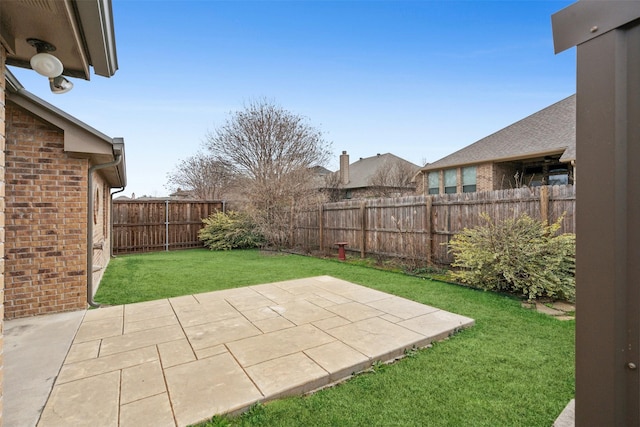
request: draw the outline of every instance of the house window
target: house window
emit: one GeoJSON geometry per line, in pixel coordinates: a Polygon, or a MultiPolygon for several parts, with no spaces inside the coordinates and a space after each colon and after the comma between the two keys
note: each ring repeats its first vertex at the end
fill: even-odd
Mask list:
{"type": "Polygon", "coordinates": [[[569,184],[569,172],[567,166],[560,166],[562,167],[557,167],[549,171],[548,180],[548,185],[565,185],[569,184]]]}
{"type": "Polygon", "coordinates": [[[100,209],[100,192],[99,188],[96,188],[95,199],[94,197],[93,216],[93,220],[94,224],[98,224],[98,217],[100,209]]]}
{"type": "Polygon", "coordinates": [[[347,190],[345,193],[345,199],[351,199],[352,197],[352,192],[351,190],[347,190]]]}
{"type": "Polygon", "coordinates": [[[109,235],[110,216],[111,214],[110,210],[111,206],[110,201],[110,192],[108,187],[104,183],[103,188],[103,237],[107,238],[109,235]]]}
{"type": "Polygon", "coordinates": [[[439,171],[434,171],[436,172],[429,172],[428,177],[428,194],[439,194],[440,188],[440,175],[439,171]]]}
{"type": "Polygon", "coordinates": [[[457,193],[457,169],[449,169],[444,171],[444,192],[448,194],[457,193]]]}
{"type": "Polygon", "coordinates": [[[462,168],[462,189],[464,193],[475,192],[476,190],[476,167],[474,166],[462,168]]]}

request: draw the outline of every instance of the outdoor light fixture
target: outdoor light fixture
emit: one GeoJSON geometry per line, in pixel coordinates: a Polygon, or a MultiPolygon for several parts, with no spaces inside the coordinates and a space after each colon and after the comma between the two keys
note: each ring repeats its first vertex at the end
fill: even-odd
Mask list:
{"type": "Polygon", "coordinates": [[[73,88],[73,83],[71,82],[61,75],[57,76],[58,77],[49,78],[50,86],[51,91],[55,94],[60,94],[65,93],[69,91],[73,88]]]}
{"type": "Polygon", "coordinates": [[[65,93],[69,91],[73,88],[73,84],[64,77],[62,75],[64,68],[62,62],[56,57],[49,53],[55,51],[56,47],[49,43],[38,39],[31,38],[26,41],[35,48],[37,52],[30,60],[30,64],[33,70],[39,74],[49,78],[51,91],[56,94],[65,93]]]}

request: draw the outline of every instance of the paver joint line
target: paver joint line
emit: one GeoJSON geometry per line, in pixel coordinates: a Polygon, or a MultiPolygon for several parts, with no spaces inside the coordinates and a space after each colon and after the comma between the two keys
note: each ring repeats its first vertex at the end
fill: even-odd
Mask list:
{"type": "Polygon", "coordinates": [[[405,349],[424,346],[474,324],[472,319],[328,276],[319,276],[114,307],[85,315],[44,410],[45,420],[53,420],[51,414],[71,414],[78,400],[68,398],[75,393],[85,393],[81,387],[96,378],[108,389],[92,391],[97,397],[114,395],[113,387],[117,386],[117,399],[101,398],[85,404],[99,406],[82,409],[78,412],[101,411],[125,424],[144,419],[144,412],[154,407],[152,417],[159,425],[170,421],[179,427],[205,420],[216,414],[235,413],[245,410],[255,403],[293,394],[302,394],[321,389],[369,368],[376,361],[386,362],[402,357],[405,349]]]}

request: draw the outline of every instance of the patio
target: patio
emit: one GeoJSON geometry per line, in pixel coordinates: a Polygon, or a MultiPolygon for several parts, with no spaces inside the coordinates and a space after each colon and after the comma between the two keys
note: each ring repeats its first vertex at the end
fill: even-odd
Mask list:
{"type": "Polygon", "coordinates": [[[151,425],[184,426],[206,420],[213,415],[243,411],[253,404],[289,395],[306,393],[342,380],[369,367],[376,361],[389,361],[402,356],[406,349],[425,346],[473,324],[475,320],[327,276],[316,277],[247,287],[87,311],[70,348],[39,421],[39,426],[98,425],[151,425]]]}

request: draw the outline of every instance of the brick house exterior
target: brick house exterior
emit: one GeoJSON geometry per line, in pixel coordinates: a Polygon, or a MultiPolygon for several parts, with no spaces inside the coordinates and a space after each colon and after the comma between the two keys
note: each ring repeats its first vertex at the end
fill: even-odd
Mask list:
{"type": "Polygon", "coordinates": [[[5,250],[4,246],[5,240],[5,210],[4,206],[5,202],[5,160],[4,156],[5,146],[5,119],[6,115],[5,106],[5,91],[6,83],[4,74],[6,57],[6,49],[0,42],[0,425],[2,425],[4,401],[4,391],[2,378],[4,371],[4,273],[4,269],[5,265],[4,260],[5,250]]]}
{"type": "Polygon", "coordinates": [[[420,193],[427,194],[459,193],[481,191],[489,191],[529,186],[564,184],[574,184],[576,179],[575,150],[575,94],[527,117],[448,156],[421,168],[415,179],[420,193]]]}
{"type": "Polygon", "coordinates": [[[8,191],[5,214],[7,238],[5,267],[7,276],[5,295],[5,319],[87,308],[88,298],[92,298],[110,258],[110,189],[126,186],[124,163],[91,172],[91,189],[89,189],[89,172],[93,165],[113,162],[119,153],[124,156],[123,148],[111,139],[25,91],[14,78],[9,78],[6,107],[6,184],[8,191]],[[91,267],[88,271],[87,251],[91,251],[91,267]]]}
{"type": "Polygon", "coordinates": [[[5,217],[7,221],[6,269],[7,279],[5,313],[7,318],[22,317],[52,312],[80,309],[86,307],[86,278],[86,265],[84,258],[86,247],[86,188],[82,184],[87,181],[87,159],[68,159],[64,153],[62,132],[29,112],[9,102],[6,107],[7,113],[7,130],[6,181],[11,190],[7,199],[5,217]]]}
{"type": "MultiPolygon", "coordinates": [[[[91,66],[96,74],[107,77],[112,76],[118,68],[113,27],[113,18],[111,0],[70,0],[63,2],[55,0],[30,1],[0,1],[0,426],[3,419],[3,384],[4,358],[3,351],[5,284],[5,228],[6,222],[5,193],[9,195],[12,189],[5,186],[5,147],[7,136],[7,128],[11,126],[8,122],[9,115],[20,120],[29,120],[24,113],[13,113],[13,107],[8,106],[7,65],[31,69],[30,59],[36,52],[34,45],[29,42],[30,38],[37,37],[57,47],[56,57],[63,63],[63,75],[89,80],[91,66]]],[[[37,201],[28,201],[28,203],[42,203],[38,208],[45,215],[54,215],[52,201],[45,197],[37,201]]],[[[43,144],[55,143],[54,133],[47,129],[42,136],[43,144]],[[52,141],[43,142],[51,137],[52,141]]],[[[14,252],[14,254],[22,253],[24,257],[19,259],[30,261],[35,263],[39,261],[39,253],[34,257],[27,252],[14,252]]],[[[18,204],[24,203],[12,198],[14,215],[20,216],[19,210],[26,208],[18,204]]],[[[53,164],[45,161],[37,165],[43,171],[53,164]]],[[[45,237],[40,245],[34,240],[34,247],[45,248],[45,237]]],[[[29,175],[26,170],[22,172],[14,170],[16,174],[29,175]]],[[[15,164],[25,163],[15,158],[15,164]]],[[[54,147],[42,147],[48,150],[54,147]]],[[[44,236],[36,232],[35,236],[44,236]]],[[[55,85],[51,82],[52,90],[55,85]]],[[[49,268],[42,266],[42,270],[49,268]]]]}

